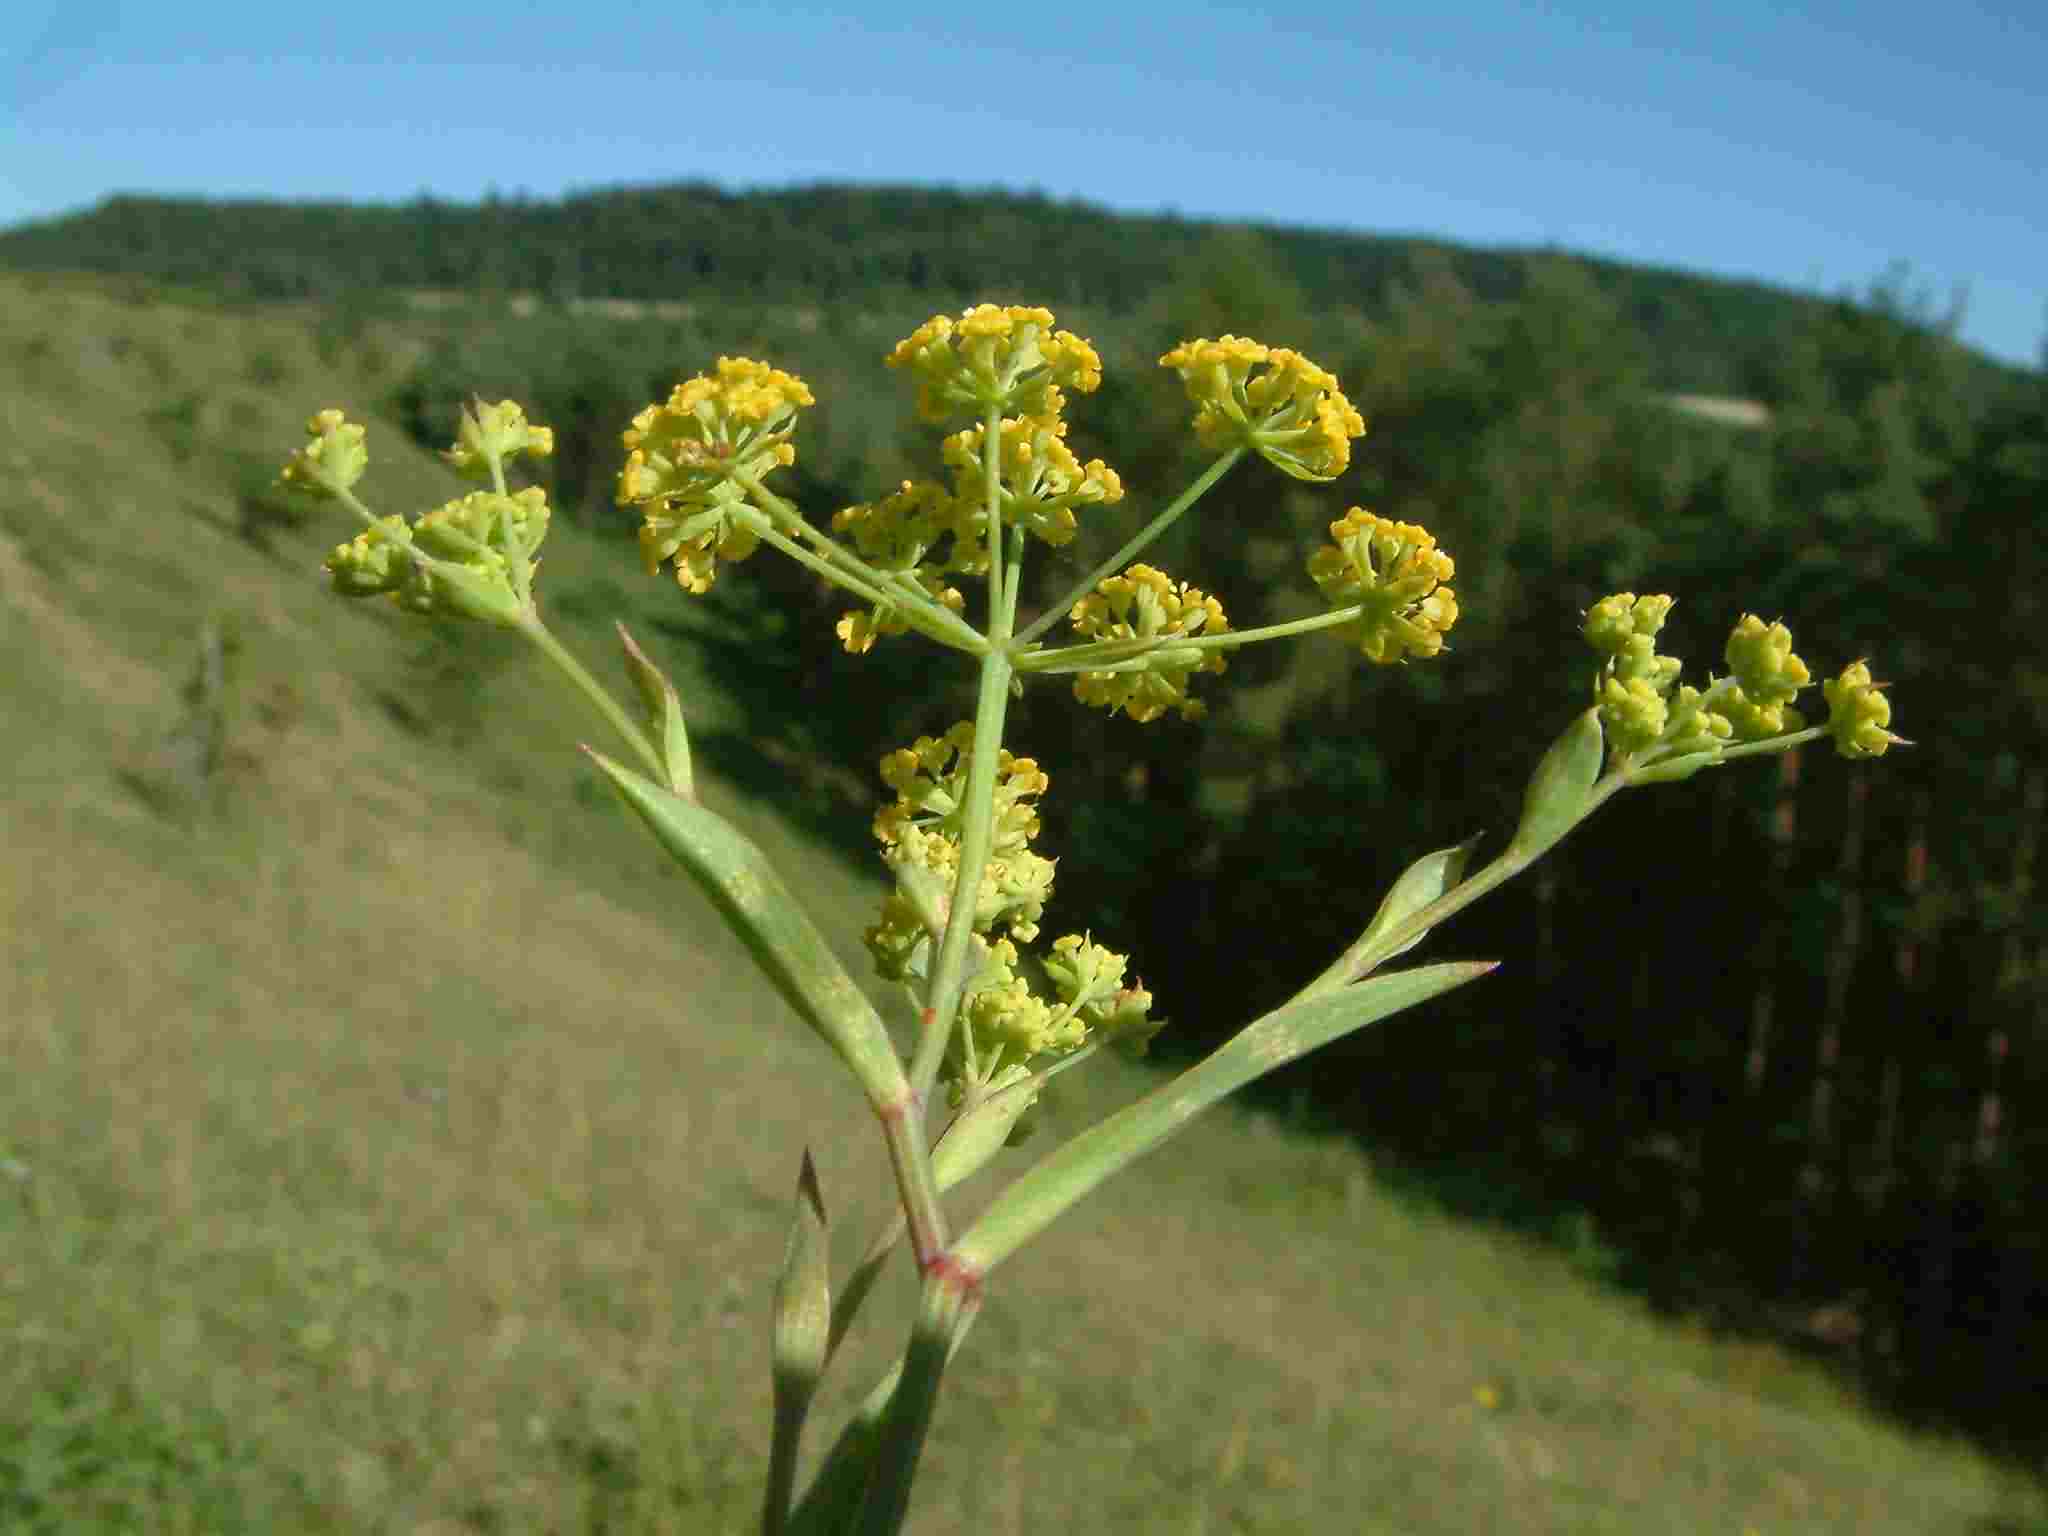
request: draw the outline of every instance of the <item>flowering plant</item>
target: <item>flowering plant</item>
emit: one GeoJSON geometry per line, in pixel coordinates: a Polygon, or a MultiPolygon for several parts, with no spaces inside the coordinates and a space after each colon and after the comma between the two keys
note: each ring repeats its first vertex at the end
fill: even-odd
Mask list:
{"type": "Polygon", "coordinates": [[[1477,838],[1424,856],[1397,879],[1352,943],[1291,998],[1147,1096],[1053,1150],[955,1233],[941,1197],[1023,1134],[1044,1083],[1105,1048],[1138,1053],[1161,1024],[1130,960],[1083,929],[1040,942],[1056,866],[1033,846],[1049,774],[1003,745],[1009,700],[1033,679],[1067,677],[1077,701],[1139,722],[1202,716],[1204,688],[1234,649],[1329,629],[1378,665],[1440,657],[1459,615],[1452,559],[1425,529],[1349,508],[1306,562],[1325,611],[1267,628],[1233,629],[1219,599],[1135,559],[1247,456],[1309,483],[1340,476],[1364,424],[1331,375],[1297,353],[1230,336],[1185,342],[1160,360],[1181,376],[1212,465],[1091,572],[1035,617],[1019,615],[1022,570],[1037,544],[1060,546],[1127,494],[1116,471],[1067,447],[1067,395],[1092,392],[1102,379],[1097,352],[1042,309],[984,305],[921,325],[886,360],[915,379],[917,414],[939,428],[942,473],[816,522],[768,484],[795,456],[795,423],[814,398],[799,378],[750,359],[728,358],[639,413],[626,431],[617,500],[639,510],[642,558],[694,594],[767,544],[854,597],[836,630],[849,654],[911,632],[965,655],[979,672],[975,717],[887,755],[880,778],[894,797],[873,820],[890,887],[865,938],[879,976],[908,997],[906,1049],[755,846],[697,800],[680,694],[621,627],[635,709],[616,701],[542,623],[535,578],[550,511],[540,490],[509,488],[507,466],[552,451],[552,435],[510,401],[466,410],[450,465],[487,485],[412,520],[374,514],[353,491],[368,464],[363,427],[323,410],[282,474],[287,484],[344,503],[364,524],[325,564],[343,596],[386,595],[406,611],[506,626],[532,640],[606,719],[631,761],[584,749],[659,843],[699,883],[787,1003],[839,1057],[877,1116],[896,1180],[899,1211],[837,1288],[828,1274],[825,1206],[808,1149],[772,1310],[773,1432],[763,1532],[893,1532],[900,1527],[940,1383],[999,1265],[1074,1203],[1225,1095],[1335,1038],[1485,975],[1488,961],[1383,969],[1445,919],[1527,867],[1616,792],[1828,736],[1847,757],[1879,756],[1893,743],[1887,701],[1860,662],[1824,685],[1827,720],[1809,726],[1792,704],[1811,679],[1784,625],[1744,616],[1724,651],[1729,674],[1695,688],[1655,645],[1673,599],[1622,593],[1593,605],[1583,631],[1598,656],[1589,703],[1536,765],[1515,832],[1492,862],[1467,872],[1477,838]],[[906,1235],[923,1286],[920,1313],[902,1358],[853,1415],[799,1500],[798,1450],[813,1393],[884,1265],[906,1235]]]}

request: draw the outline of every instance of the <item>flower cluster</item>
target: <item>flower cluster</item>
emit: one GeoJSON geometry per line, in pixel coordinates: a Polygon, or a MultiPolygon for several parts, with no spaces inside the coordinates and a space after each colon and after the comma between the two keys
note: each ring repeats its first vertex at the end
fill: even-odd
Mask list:
{"type": "MultiPolygon", "coordinates": [[[[858,553],[875,571],[900,583],[909,582],[928,600],[956,614],[964,610],[964,595],[945,580],[948,574],[964,569],[959,557],[967,544],[958,538],[957,504],[946,488],[930,481],[903,481],[897,491],[879,501],[842,508],[833,518],[833,532],[849,537],[858,553]]],[[[904,633],[909,628],[901,602],[884,599],[865,611],[848,612],[839,620],[836,631],[848,653],[861,654],[869,650],[878,636],[904,633]]]]}
{"type": "MultiPolygon", "coordinates": [[[[974,734],[972,723],[962,721],[940,738],[924,737],[882,760],[882,777],[898,797],[875,816],[874,831],[891,865],[908,865],[940,878],[949,891],[957,881],[965,816],[964,793],[974,734]]],[[[1043,792],[1048,781],[1033,759],[999,754],[990,853],[978,887],[972,928],[984,934],[1000,923],[1017,939],[1034,939],[1052,881],[1054,865],[1027,846],[1040,827],[1036,810],[1027,802],[1043,792]]],[[[882,923],[866,935],[883,976],[896,980],[914,973],[927,936],[926,919],[900,890],[886,902],[882,923]]]]}
{"type": "Polygon", "coordinates": [[[1296,352],[1228,335],[1216,340],[1190,339],[1163,356],[1159,362],[1180,372],[1188,398],[1197,406],[1194,427],[1203,443],[1220,452],[1243,443],[1293,479],[1325,482],[1342,473],[1349,464],[1349,440],[1365,433],[1364,419],[1338,387],[1336,378],[1296,352]]]}
{"type": "Polygon", "coordinates": [[[502,486],[504,461],[522,453],[538,458],[551,456],[554,450],[554,435],[551,429],[530,424],[519,404],[508,399],[492,405],[479,399],[463,412],[457,441],[442,456],[460,474],[473,479],[490,479],[502,486]]]}
{"type": "Polygon", "coordinates": [[[1071,619],[1078,634],[1094,642],[1130,642],[1130,657],[1121,665],[1083,672],[1076,680],[1073,693],[1082,703],[1124,713],[1139,723],[1149,722],[1177,709],[1184,720],[1201,719],[1206,707],[1187,693],[1195,672],[1221,673],[1227,664],[1220,651],[1173,644],[1174,639],[1226,632],[1230,626],[1219,601],[1192,587],[1171,581],[1162,571],[1137,563],[1121,576],[1104,579],[1072,608],[1071,619]]]}
{"type": "Polygon", "coordinates": [[[353,540],[332,550],[325,563],[336,591],[347,596],[387,595],[407,610],[503,623],[514,620],[525,604],[539,562],[533,557],[545,536],[550,516],[542,490],[529,488],[511,495],[478,491],[423,514],[410,526],[396,514],[377,520],[353,540]]]}
{"type": "Polygon", "coordinates": [[[361,477],[368,465],[365,427],[348,421],[341,409],[329,408],[316,413],[306,424],[307,443],[293,453],[279,473],[279,482],[288,488],[319,500],[343,496],[361,477]]]}
{"type": "Polygon", "coordinates": [[[942,459],[954,471],[955,499],[970,544],[986,550],[986,511],[992,489],[1001,526],[1022,527],[1051,547],[1071,542],[1077,529],[1074,507],[1114,504],[1125,495],[1118,475],[1098,458],[1083,465],[1063,441],[1067,424],[1056,416],[1008,417],[1001,422],[995,484],[991,487],[984,462],[985,428],[975,427],[949,436],[942,445],[942,459]]]}
{"type": "Polygon", "coordinates": [[[865,611],[847,612],[836,629],[848,652],[865,653],[879,636],[905,632],[917,603],[962,613],[965,599],[950,578],[987,574],[994,528],[1021,528],[1047,546],[1067,545],[1078,532],[1077,509],[1117,503],[1125,494],[1118,474],[1099,458],[1083,463],[1066,444],[1065,397],[1055,380],[1092,390],[1100,380],[1099,362],[1088,344],[1066,332],[1052,332],[1049,311],[978,307],[957,323],[938,315],[898,346],[889,361],[916,369],[924,414],[943,415],[946,402],[1015,408],[1020,414],[1000,418],[991,477],[985,424],[955,432],[940,443],[950,481],[907,481],[883,500],[842,508],[833,518],[833,531],[848,538],[880,588],[865,611]]]}
{"type": "Polygon", "coordinates": [[[1905,739],[1890,732],[1891,706],[1880,690],[1886,685],[1874,683],[1866,663],[1859,661],[1846,667],[1838,677],[1823,683],[1823,695],[1830,709],[1826,728],[1842,757],[1859,758],[1880,756],[1892,745],[1910,744],[1905,739]]]}
{"type": "Polygon", "coordinates": [[[1790,704],[1812,680],[1806,664],[1792,650],[1792,634],[1782,622],[1766,625],[1757,615],[1744,615],[1731,634],[1723,655],[1732,675],[1712,688],[1713,710],[1729,719],[1736,741],[1757,741],[1803,729],[1805,720],[1790,704]]]}
{"type": "MultiPolygon", "coordinates": [[[[362,510],[367,526],[355,538],[332,549],[324,564],[337,593],[356,597],[386,595],[406,610],[502,624],[518,623],[530,612],[538,550],[548,530],[550,514],[543,491],[535,487],[508,494],[503,488],[503,460],[518,452],[544,454],[552,449],[552,433],[527,424],[520,408],[509,401],[493,407],[480,402],[463,416],[462,437],[446,456],[460,469],[481,462],[499,489],[471,493],[408,521],[398,514],[377,518],[362,510]]],[[[281,482],[315,496],[341,498],[361,509],[350,489],[368,467],[365,429],[331,408],[315,415],[307,424],[308,442],[291,457],[280,474],[281,482]]]]}
{"type": "Polygon", "coordinates": [[[770,471],[795,461],[790,439],[796,412],[815,403],[809,388],[795,376],[747,358],[720,357],[714,378],[700,375],[676,386],[667,401],[641,410],[622,437],[628,456],[617,481],[617,504],[642,508],[645,519],[639,535],[643,558],[650,573],[672,558],[679,584],[696,594],[708,591],[715,580],[717,560],[738,561],[752,553],[772,513],[753,504],[768,499],[760,483],[770,471]]]}
{"type": "MultiPolygon", "coordinates": [[[[1734,627],[1723,653],[1731,672],[1701,690],[1679,683],[1681,659],[1657,653],[1656,640],[1675,601],[1670,596],[1623,593],[1605,598],[1588,611],[1582,633],[1607,658],[1594,681],[1595,698],[1612,758],[1638,765],[1673,759],[1671,777],[1681,777],[1721,757],[1728,745],[1771,742],[1806,731],[1806,722],[1792,701],[1812,680],[1808,667],[1794,651],[1789,628],[1746,613],[1734,627]]],[[[1823,686],[1831,714],[1826,728],[1844,757],[1875,756],[1902,740],[1888,732],[1889,707],[1859,662],[1823,686]]]]}
{"type": "Polygon", "coordinates": [[[1060,384],[1086,394],[1100,385],[1101,361],[1089,342],[1066,331],[1053,331],[1053,314],[1044,308],[982,304],[964,311],[958,322],[944,315],[934,316],[895,347],[886,360],[889,366],[910,369],[918,381],[917,409],[926,420],[937,422],[964,410],[981,416],[992,410],[1005,415],[1055,417],[1061,407],[1060,384]]]}
{"type": "Polygon", "coordinates": [[[1369,660],[1386,665],[1411,656],[1429,658],[1443,650],[1444,636],[1460,615],[1454,590],[1445,584],[1455,575],[1454,562],[1420,526],[1393,521],[1354,507],[1330,526],[1331,542],[1311,555],[1307,570],[1328,602],[1338,608],[1360,608],[1360,615],[1342,630],[1369,660]]]}
{"type": "MultiPolygon", "coordinates": [[[[1054,863],[1029,848],[1041,825],[1034,802],[1049,785],[1035,761],[1002,751],[998,759],[989,855],[981,875],[972,920],[978,963],[963,992],[963,1027],[947,1056],[949,1081],[957,1088],[968,1080],[984,1085],[1043,1056],[1066,1054],[1093,1038],[1138,1045],[1158,1026],[1147,1019],[1151,998],[1141,987],[1124,985],[1126,958],[1072,934],[1055,941],[1043,968],[1053,987],[1054,1000],[1041,998],[1020,969],[1019,944],[1035,940],[1054,874],[1054,863]]],[[[924,737],[882,759],[881,776],[897,797],[877,814],[873,829],[897,881],[866,941],[882,978],[903,981],[921,975],[948,915],[941,904],[923,899],[925,891],[951,891],[957,883],[967,810],[964,799],[975,730],[964,721],[939,738],[924,737]]]]}

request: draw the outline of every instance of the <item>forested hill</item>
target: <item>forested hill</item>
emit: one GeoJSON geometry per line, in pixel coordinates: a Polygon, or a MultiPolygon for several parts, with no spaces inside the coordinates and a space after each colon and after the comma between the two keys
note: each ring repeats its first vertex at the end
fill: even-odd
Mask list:
{"type": "MultiPolygon", "coordinates": [[[[0,232],[0,267],[128,274],[269,298],[327,297],[362,288],[493,290],[566,298],[799,297],[835,305],[876,293],[928,295],[936,308],[987,299],[1128,309],[1161,288],[1229,228],[1170,215],[1133,216],[1029,193],[828,185],[733,193],[703,183],[591,191],[553,200],[491,198],[473,206],[424,198],[396,206],[115,197],[86,212],[0,232]]],[[[1640,333],[1660,388],[1717,395],[1758,395],[1773,350],[1824,302],[1763,285],[1586,259],[1592,279],[1640,333]]],[[[1379,311],[1392,289],[1427,265],[1445,266],[1480,300],[1515,300],[1545,252],[1477,249],[1417,238],[1303,229],[1259,228],[1273,259],[1311,307],[1379,311]]]]}

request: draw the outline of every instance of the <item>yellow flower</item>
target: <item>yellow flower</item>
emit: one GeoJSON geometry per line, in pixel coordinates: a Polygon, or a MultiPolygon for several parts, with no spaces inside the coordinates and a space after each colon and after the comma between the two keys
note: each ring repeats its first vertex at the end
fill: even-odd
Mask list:
{"type": "MultiPolygon", "coordinates": [[[[956,613],[964,611],[964,596],[944,580],[949,565],[928,557],[936,544],[955,535],[958,521],[951,497],[942,486],[933,483],[903,481],[898,491],[876,503],[849,506],[834,515],[833,531],[849,536],[864,561],[887,573],[912,578],[931,600],[956,613]]],[[[843,615],[835,629],[848,653],[861,654],[871,649],[877,636],[903,633],[910,627],[899,604],[885,602],[843,615]]]]}
{"type": "Polygon", "coordinates": [[[1757,708],[1767,711],[1787,704],[1812,681],[1808,667],[1792,650],[1793,639],[1789,630],[1782,622],[1767,625],[1755,614],[1744,614],[1732,631],[1723,655],[1745,697],[1757,708]]]}
{"type": "Polygon", "coordinates": [[[1161,570],[1135,563],[1122,576],[1107,578],[1073,607],[1070,617],[1078,633],[1090,642],[1133,642],[1131,657],[1114,668],[1081,673],[1074,684],[1075,697],[1085,704],[1123,712],[1136,722],[1147,723],[1174,709],[1187,721],[1202,718],[1206,706],[1187,695],[1189,683],[1195,672],[1222,673],[1227,663],[1220,651],[1172,645],[1174,638],[1226,632],[1230,626],[1219,601],[1190,586],[1173,582],[1161,570]]]}
{"type": "MultiPolygon", "coordinates": [[[[1062,439],[1064,423],[1045,417],[1011,417],[1001,422],[996,505],[1002,526],[1022,526],[1049,546],[1069,543],[1077,533],[1076,507],[1114,504],[1125,495],[1118,475],[1099,458],[1083,464],[1062,439]]],[[[959,522],[960,545],[976,550],[973,565],[985,558],[986,516],[989,489],[982,457],[986,429],[977,426],[949,436],[942,444],[942,457],[955,473],[954,506],[959,522]]],[[[971,562],[956,553],[955,569],[966,569],[971,562]]]]}
{"type": "Polygon", "coordinates": [[[1159,362],[1179,372],[1189,399],[1198,407],[1194,423],[1199,440],[1219,452],[1243,443],[1290,477],[1310,481],[1334,480],[1349,465],[1349,440],[1365,433],[1364,419],[1342,392],[1335,377],[1297,352],[1227,335],[1219,339],[1191,339],[1164,355],[1159,362]]]}
{"type": "Polygon", "coordinates": [[[1669,720],[1669,708],[1663,694],[1647,680],[1639,677],[1625,678],[1608,675],[1599,682],[1597,698],[1610,751],[1622,756],[1638,753],[1658,744],[1669,720]]]}
{"type": "Polygon", "coordinates": [[[529,609],[538,551],[551,519],[543,490],[530,488],[512,495],[480,490],[421,515],[410,527],[397,515],[377,520],[349,543],[335,547],[325,564],[337,592],[351,597],[388,593],[399,607],[505,625],[517,622],[529,609]]]}
{"type": "Polygon", "coordinates": [[[551,429],[528,424],[521,406],[509,399],[493,405],[479,400],[463,410],[457,441],[442,455],[458,473],[470,478],[490,478],[493,464],[523,452],[539,459],[553,454],[555,438],[551,429]]]}
{"type": "Polygon", "coordinates": [[[280,471],[279,482],[288,488],[316,498],[331,498],[349,489],[365,472],[368,462],[364,426],[347,421],[342,410],[331,408],[316,413],[306,425],[309,442],[293,454],[280,471]]]}
{"type": "Polygon", "coordinates": [[[377,520],[346,543],[336,546],[323,563],[337,592],[345,596],[369,596],[396,592],[406,579],[413,564],[411,529],[403,516],[392,514],[377,520]]]}
{"type": "Polygon", "coordinates": [[[1886,685],[1874,683],[1866,663],[1860,661],[1845,668],[1837,678],[1823,683],[1823,692],[1830,709],[1827,730],[1834,739],[1840,756],[1855,758],[1882,756],[1890,746],[1911,744],[1888,730],[1891,714],[1889,701],[1880,690],[1886,685]]]}
{"type": "Polygon", "coordinates": [[[1053,313],[1043,308],[984,304],[965,310],[957,322],[944,315],[934,316],[895,347],[886,360],[888,366],[913,370],[918,382],[917,409],[926,420],[938,422],[963,409],[984,415],[992,408],[1006,415],[1033,416],[1058,414],[1060,384],[1086,394],[1098,387],[1101,377],[1100,358],[1088,342],[1066,331],[1053,331],[1053,313]]]}
{"type": "Polygon", "coordinates": [[[1675,604],[1673,597],[1659,594],[1637,597],[1635,593],[1624,592],[1604,598],[1587,611],[1582,632],[1587,641],[1597,650],[1620,658],[1641,641],[1654,641],[1675,604]]]}
{"type": "Polygon", "coordinates": [[[774,468],[792,463],[796,454],[789,440],[797,411],[815,402],[802,380],[752,359],[720,357],[715,378],[701,375],[676,386],[668,400],[640,411],[622,438],[629,455],[618,479],[617,503],[643,507],[647,519],[640,533],[641,552],[651,574],[666,559],[674,558],[679,583],[700,594],[713,585],[717,560],[742,560],[757,547],[760,514],[747,507],[755,485],[774,468]]]}
{"type": "MultiPolygon", "coordinates": [[[[963,801],[974,734],[971,722],[959,722],[941,738],[924,737],[882,759],[883,781],[897,791],[897,800],[877,813],[873,828],[888,863],[910,863],[942,878],[947,890],[956,884],[964,819],[963,801]]],[[[999,921],[1018,939],[1030,941],[1051,891],[1054,863],[1031,851],[1027,844],[1040,828],[1037,810],[1026,801],[1042,794],[1050,782],[1034,760],[999,752],[990,855],[977,886],[973,928],[987,934],[999,921]]],[[[883,924],[868,933],[869,946],[886,978],[897,977],[920,941],[923,927],[912,924],[909,904],[898,896],[885,905],[883,924]]]]}
{"type": "Polygon", "coordinates": [[[1338,608],[1362,606],[1361,616],[1342,630],[1369,660],[1383,664],[1438,654],[1459,613],[1454,590],[1444,584],[1454,576],[1455,564],[1424,528],[1387,519],[1355,507],[1330,525],[1332,543],[1316,550],[1307,568],[1326,600],[1338,608]]]}

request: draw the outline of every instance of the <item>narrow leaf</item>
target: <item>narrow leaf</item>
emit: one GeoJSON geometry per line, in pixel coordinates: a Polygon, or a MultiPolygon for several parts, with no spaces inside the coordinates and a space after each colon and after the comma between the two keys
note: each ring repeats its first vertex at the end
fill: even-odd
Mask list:
{"type": "MultiPolygon", "coordinates": [[[[1382,955],[1375,951],[1376,943],[1411,915],[1432,904],[1459,881],[1480,836],[1476,834],[1460,844],[1424,855],[1398,877],[1350,954],[1362,957],[1370,956],[1370,968],[1375,968],[1413,949],[1430,932],[1426,927],[1382,955]]],[[[1351,979],[1367,974],[1361,969],[1351,979]]]]}
{"type": "Polygon", "coordinates": [[[937,1188],[944,1192],[981,1170],[1004,1146],[1019,1120],[1038,1099],[1042,1084],[1033,1076],[1001,1088],[958,1117],[944,1132],[932,1150],[932,1170],[937,1188]]]}
{"type": "Polygon", "coordinates": [[[1201,1063],[1056,1149],[997,1196],[952,1250],[956,1260],[985,1273],[1041,1231],[1061,1213],[1228,1094],[1335,1039],[1488,973],[1498,962],[1461,962],[1432,965],[1378,976],[1281,1008],[1252,1023],[1201,1063]]]}
{"type": "Polygon", "coordinates": [[[667,779],[667,788],[690,799],[695,798],[690,752],[679,693],[663,672],[644,655],[622,622],[616,625],[625,656],[627,671],[640,698],[650,735],[663,762],[667,779]]]}
{"type": "Polygon", "coordinates": [[[898,1109],[908,1094],[908,1083],[881,1019],[761,851],[722,817],[587,747],[586,754],[601,768],[666,851],[690,874],[752,954],[758,966],[797,1013],[847,1063],[878,1113],[898,1109]]]}

